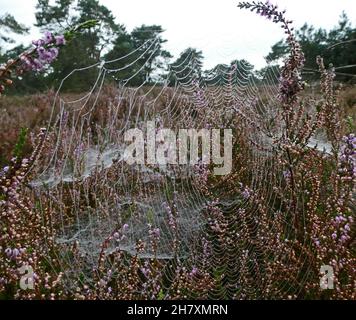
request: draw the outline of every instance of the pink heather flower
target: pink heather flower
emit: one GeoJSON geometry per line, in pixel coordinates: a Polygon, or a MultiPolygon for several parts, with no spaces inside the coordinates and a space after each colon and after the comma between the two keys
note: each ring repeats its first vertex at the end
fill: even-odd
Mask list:
{"type": "Polygon", "coordinates": [[[332,234],[332,238],[335,240],[337,238],[337,234],[335,232],[332,234]]]}

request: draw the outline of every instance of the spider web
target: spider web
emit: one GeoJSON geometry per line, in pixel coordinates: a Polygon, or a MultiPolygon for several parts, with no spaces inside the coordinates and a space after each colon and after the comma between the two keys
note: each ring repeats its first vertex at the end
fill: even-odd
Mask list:
{"type": "MultiPolygon", "coordinates": [[[[259,250],[242,231],[245,224],[250,233],[258,234],[257,224],[251,219],[244,220],[244,212],[249,211],[249,217],[258,216],[258,208],[254,206],[251,195],[256,194],[265,199],[266,206],[277,215],[283,210],[282,205],[278,207],[275,188],[285,188],[285,179],[278,168],[276,153],[282,130],[282,116],[278,107],[278,74],[271,72],[257,80],[251,66],[241,61],[229,67],[220,67],[202,77],[196,70],[197,63],[195,55],[189,54],[180,65],[171,65],[165,78],[152,81],[147,79],[139,87],[130,87],[129,83],[145,66],[125,78],[120,76],[152,49],[152,56],[158,49],[158,40],[153,40],[125,56],[72,71],[62,82],[58,90],[53,104],[48,136],[53,151],[43,161],[41,168],[32,184],[36,192],[52,199],[58,213],[61,227],[56,241],[63,246],[76,244],[80,253],[85,257],[88,265],[71,271],[73,278],[96,265],[104,241],[117,230],[121,239],[110,243],[107,251],[118,249],[128,252],[128,256],[137,254],[142,258],[156,258],[166,260],[175,258],[186,259],[192,267],[200,262],[192,258],[195,250],[203,250],[204,229],[206,225],[204,213],[214,200],[225,214],[234,216],[234,221],[229,221],[246,240],[242,240],[239,253],[220,253],[229,261],[231,282],[238,276],[239,263],[235,259],[250,259],[253,263],[259,259],[267,259],[263,249],[263,238],[259,250]],[[215,196],[205,190],[210,186],[201,173],[208,169],[203,165],[127,165],[124,156],[124,132],[131,128],[141,128],[144,132],[147,121],[154,121],[157,129],[162,128],[178,129],[183,128],[237,128],[250,152],[247,166],[251,172],[243,183],[236,180],[236,194],[226,193],[220,188],[215,196]],[[62,92],[63,84],[73,76],[86,79],[94,75],[87,93],[72,95],[62,92]],[[138,239],[150,244],[150,232],[151,228],[158,228],[161,233],[156,253],[149,245],[144,253],[135,251],[138,239]],[[176,214],[176,230],[172,229],[169,219],[172,209],[176,214]],[[126,65],[117,69],[111,67],[124,60],[126,65]],[[140,57],[136,53],[143,48],[148,48],[140,57]],[[179,239],[178,249],[174,239],[179,239]]],[[[264,291],[262,280],[258,286],[245,284],[246,295],[264,291]]],[[[63,251],[62,264],[71,264],[71,256],[63,251]]],[[[288,225],[288,211],[280,218],[288,225]]],[[[320,145],[320,141],[314,138],[310,146],[320,145]]],[[[328,144],[321,144],[321,149],[328,148],[328,144]]],[[[273,223],[270,232],[274,232],[273,223]]],[[[236,288],[225,288],[232,291],[236,288]]]]}

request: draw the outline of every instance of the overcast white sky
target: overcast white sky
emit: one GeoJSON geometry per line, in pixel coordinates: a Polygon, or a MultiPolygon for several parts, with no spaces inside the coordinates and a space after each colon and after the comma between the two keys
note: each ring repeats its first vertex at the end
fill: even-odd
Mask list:
{"type": "MultiPolygon", "coordinates": [[[[205,57],[205,67],[209,68],[219,63],[229,63],[231,60],[245,58],[258,67],[264,66],[264,58],[268,53],[271,46],[283,37],[282,29],[261,17],[248,11],[237,9],[238,0],[180,0],[176,1],[160,0],[101,0],[100,2],[112,10],[118,22],[125,25],[129,30],[142,24],[159,24],[166,30],[164,36],[168,41],[166,47],[175,57],[183,50],[189,46],[201,49],[205,57]]],[[[307,22],[315,26],[329,29],[336,25],[342,11],[346,11],[354,26],[356,22],[356,0],[274,0],[270,2],[278,4],[281,9],[286,9],[288,17],[294,20],[296,28],[307,22]]],[[[34,7],[38,0],[0,0],[0,15],[7,12],[13,14],[17,20],[30,26],[34,23],[34,7]]],[[[25,42],[39,35],[36,30],[32,29],[31,37],[19,40],[25,42]]]]}

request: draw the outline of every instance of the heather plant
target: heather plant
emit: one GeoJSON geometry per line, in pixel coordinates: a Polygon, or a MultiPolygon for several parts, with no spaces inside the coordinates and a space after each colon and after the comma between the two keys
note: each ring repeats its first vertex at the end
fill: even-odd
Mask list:
{"type": "MultiPolygon", "coordinates": [[[[356,138],[341,111],[339,97],[340,89],[333,84],[334,70],[325,68],[322,57],[317,58],[320,75],[320,99],[303,94],[308,85],[301,77],[305,60],[301,47],[294,36],[292,23],[274,4],[259,2],[242,2],[238,7],[253,11],[281,26],[286,34],[289,52],[283,66],[273,95],[268,95],[269,87],[254,88],[250,67],[238,61],[227,71],[224,87],[209,85],[197,76],[177,67],[170,79],[175,79],[177,87],[139,88],[103,86],[105,75],[116,73],[103,63],[95,65],[99,70],[97,82],[89,92],[70,100],[58,93],[54,97],[55,112],[47,130],[43,129],[33,141],[33,153],[25,159],[22,152],[25,136],[23,131],[15,148],[15,156],[0,174],[0,272],[0,291],[3,298],[48,299],[277,299],[355,299],[355,253],[354,194],[355,190],[356,138]],[[214,176],[212,166],[201,161],[192,167],[148,165],[127,165],[118,152],[123,144],[123,133],[127,127],[143,128],[146,120],[156,120],[157,129],[168,127],[233,128],[233,172],[224,176],[214,176]],[[23,290],[19,286],[23,267],[31,267],[34,289],[23,290]],[[333,268],[333,289],[326,290],[321,284],[323,266],[333,268]],[[330,145],[328,151],[311,142],[319,132],[324,133],[330,145]]],[[[46,39],[35,42],[33,52],[25,56],[27,71],[37,71],[40,66],[35,59],[49,64],[58,53],[53,50],[70,38],[46,34],[46,39]]]]}
{"type": "Polygon", "coordinates": [[[43,38],[32,42],[33,47],[22,53],[15,59],[10,59],[4,64],[0,66],[0,79],[1,83],[0,88],[0,94],[4,92],[6,86],[11,86],[13,83],[12,77],[20,77],[24,72],[33,71],[37,72],[42,71],[52,63],[58,56],[60,48],[65,45],[67,41],[71,41],[82,32],[87,29],[91,28],[97,24],[97,20],[88,20],[64,32],[64,34],[56,35],[49,31],[46,31],[43,38]]]}

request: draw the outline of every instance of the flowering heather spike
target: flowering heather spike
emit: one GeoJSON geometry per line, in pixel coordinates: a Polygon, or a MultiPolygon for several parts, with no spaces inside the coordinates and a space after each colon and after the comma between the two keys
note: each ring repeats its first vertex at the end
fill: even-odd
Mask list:
{"type": "Polygon", "coordinates": [[[300,44],[297,42],[290,26],[292,22],[291,20],[287,20],[284,16],[285,12],[278,11],[278,7],[268,2],[265,3],[261,2],[251,2],[253,3],[243,2],[239,3],[237,7],[241,8],[250,9],[251,11],[255,11],[262,16],[272,20],[275,23],[281,24],[287,36],[287,42],[290,48],[290,55],[285,62],[281,71],[280,88],[280,99],[284,104],[284,108],[287,110],[289,105],[295,103],[297,95],[304,87],[304,83],[301,78],[301,70],[304,65],[305,59],[300,44]]]}
{"type": "Polygon", "coordinates": [[[63,35],[53,35],[50,31],[46,31],[42,39],[32,41],[34,48],[24,52],[15,59],[8,60],[5,64],[0,66],[0,81],[4,82],[4,84],[0,84],[0,96],[5,90],[5,86],[12,85],[12,80],[8,79],[14,73],[19,75],[26,71],[42,71],[45,67],[53,62],[57,57],[59,53],[58,48],[66,44],[70,40],[71,40],[85,30],[93,27],[98,24],[98,20],[89,20],[81,24],[80,24],[69,30],[65,31],[63,35]]]}

